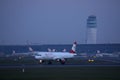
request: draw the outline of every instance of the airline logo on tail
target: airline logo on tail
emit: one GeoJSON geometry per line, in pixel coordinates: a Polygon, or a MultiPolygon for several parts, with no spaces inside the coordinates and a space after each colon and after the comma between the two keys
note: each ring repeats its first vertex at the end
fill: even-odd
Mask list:
{"type": "Polygon", "coordinates": [[[71,50],[70,49],[70,53],[76,53],[76,48],[77,42],[74,42],[71,50]]]}

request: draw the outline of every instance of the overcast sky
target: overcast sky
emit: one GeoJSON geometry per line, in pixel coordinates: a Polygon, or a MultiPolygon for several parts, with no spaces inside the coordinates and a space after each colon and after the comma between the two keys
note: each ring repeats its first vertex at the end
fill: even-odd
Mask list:
{"type": "Polygon", "coordinates": [[[86,21],[89,15],[95,15],[97,18],[97,43],[120,43],[120,0],[0,0],[0,44],[26,44],[26,42],[28,42],[34,44],[71,44],[74,40],[78,42],[80,44],[85,44],[86,32],[86,21]]]}

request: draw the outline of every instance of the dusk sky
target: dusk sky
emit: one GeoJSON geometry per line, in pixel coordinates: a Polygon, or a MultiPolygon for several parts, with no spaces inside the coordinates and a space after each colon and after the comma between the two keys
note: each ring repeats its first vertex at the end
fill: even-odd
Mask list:
{"type": "Polygon", "coordinates": [[[97,42],[98,44],[105,43],[120,43],[120,0],[0,0],[0,44],[14,44],[12,45],[21,44],[26,44],[26,42],[28,42],[34,44],[72,44],[74,40],[75,41],[76,41],[80,44],[85,44],[86,33],[87,29],[86,24],[87,17],[94,14],[97,18],[97,42]]]}

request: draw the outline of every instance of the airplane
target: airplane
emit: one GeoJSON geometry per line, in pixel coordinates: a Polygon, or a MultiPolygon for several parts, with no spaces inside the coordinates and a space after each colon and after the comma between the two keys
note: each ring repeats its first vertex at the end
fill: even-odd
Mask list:
{"type": "Polygon", "coordinates": [[[53,59],[54,60],[58,61],[62,64],[65,64],[66,60],[66,59],[71,58],[73,58],[76,54],[77,56],[76,52],[76,48],[77,42],[74,42],[71,50],[69,51],[71,52],[64,52],[66,51],[64,48],[63,52],[55,52],[55,50],[53,50],[53,52],[49,49],[48,48],[49,52],[43,52],[37,51],[33,51],[33,50],[30,46],[29,50],[32,51],[33,55],[31,56],[34,56],[35,59],[39,60],[40,63],[43,63],[45,60],[48,61],[48,64],[52,64],[53,59]]]}
{"type": "Polygon", "coordinates": [[[26,52],[22,53],[24,52],[20,53],[16,53],[16,51],[14,49],[12,53],[10,56],[11,58],[12,56],[15,60],[24,58],[29,57],[33,54],[30,52],[26,52]]]}

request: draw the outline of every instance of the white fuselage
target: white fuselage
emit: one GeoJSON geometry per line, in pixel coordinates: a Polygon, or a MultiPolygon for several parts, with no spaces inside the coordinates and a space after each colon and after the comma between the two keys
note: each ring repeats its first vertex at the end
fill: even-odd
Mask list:
{"type": "Polygon", "coordinates": [[[68,58],[72,58],[77,54],[72,54],[68,52],[36,52],[34,56],[35,56],[35,59],[38,59],[49,60],[62,59],[68,58]]]}

